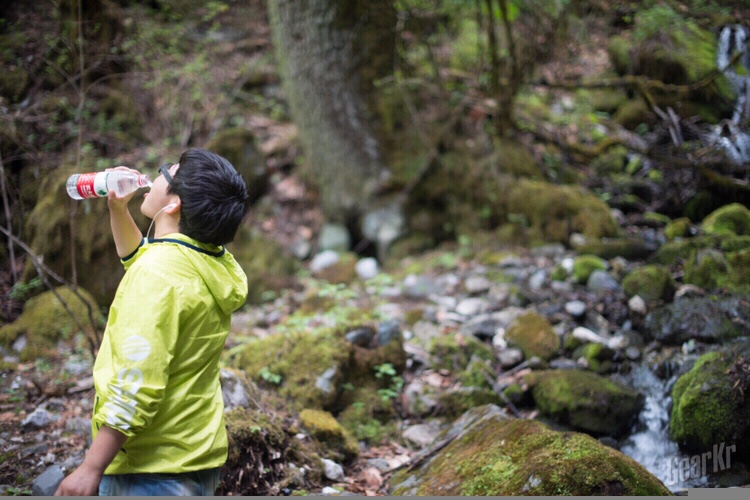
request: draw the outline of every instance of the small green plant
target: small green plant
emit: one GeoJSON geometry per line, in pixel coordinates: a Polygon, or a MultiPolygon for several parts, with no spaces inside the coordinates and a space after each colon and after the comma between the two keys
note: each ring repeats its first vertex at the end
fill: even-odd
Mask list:
{"type": "Polygon", "coordinates": [[[27,283],[19,282],[14,285],[11,290],[9,296],[11,299],[18,300],[23,300],[32,292],[43,285],[41,278],[37,277],[32,279],[27,283]]]}
{"type": "Polygon", "coordinates": [[[270,371],[268,367],[264,367],[259,370],[258,375],[265,381],[275,385],[280,385],[283,378],[280,374],[276,374],[270,371]]]}
{"type": "Polygon", "coordinates": [[[397,372],[391,363],[383,363],[385,364],[375,366],[375,377],[379,379],[383,379],[386,377],[390,377],[390,385],[385,388],[378,389],[377,393],[383,401],[387,402],[398,397],[404,384],[404,380],[401,376],[397,376],[397,372]]]}
{"type": "Polygon", "coordinates": [[[11,486],[4,491],[7,496],[28,496],[32,495],[32,491],[26,488],[16,487],[11,486]]]}

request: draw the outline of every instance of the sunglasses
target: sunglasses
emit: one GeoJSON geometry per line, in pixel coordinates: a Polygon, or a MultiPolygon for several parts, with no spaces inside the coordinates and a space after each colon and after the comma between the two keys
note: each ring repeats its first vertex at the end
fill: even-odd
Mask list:
{"type": "Polygon", "coordinates": [[[158,171],[164,176],[167,181],[169,185],[173,184],[173,179],[168,169],[174,164],[171,163],[167,163],[159,167],[158,171]]]}

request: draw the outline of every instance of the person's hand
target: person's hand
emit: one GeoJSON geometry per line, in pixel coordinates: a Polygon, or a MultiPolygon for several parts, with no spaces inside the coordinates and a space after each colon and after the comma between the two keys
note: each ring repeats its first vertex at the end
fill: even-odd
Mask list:
{"type": "Polygon", "coordinates": [[[102,475],[101,471],[88,467],[85,462],[66,478],[65,478],[56,491],[54,496],[94,496],[98,494],[98,490],[102,475]]]}
{"type": "MultiPolygon", "coordinates": [[[[137,190],[119,198],[114,190],[110,190],[108,194],[108,205],[110,209],[121,210],[125,210],[129,202],[137,192],[137,190]]],[[[105,169],[105,172],[118,171],[126,172],[140,175],[140,171],[123,166],[119,166],[114,168],[105,169]]]]}

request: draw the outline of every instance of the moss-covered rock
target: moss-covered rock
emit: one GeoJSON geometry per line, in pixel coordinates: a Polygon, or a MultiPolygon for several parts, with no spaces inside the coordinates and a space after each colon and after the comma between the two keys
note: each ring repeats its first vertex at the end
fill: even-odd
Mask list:
{"type": "Polygon", "coordinates": [[[750,381],[741,367],[747,367],[750,357],[750,340],[744,339],[733,342],[719,350],[702,355],[691,370],[679,378],[672,391],[673,405],[670,420],[670,437],[689,450],[699,452],[711,450],[714,445],[725,442],[727,446],[734,444],[740,449],[750,438],[750,406],[747,401],[747,391],[750,381]]]}
{"type": "Polygon", "coordinates": [[[523,351],[525,359],[529,359],[536,356],[544,360],[547,360],[555,356],[560,348],[560,341],[552,326],[546,318],[534,312],[528,312],[516,318],[509,326],[505,334],[505,339],[512,344],[517,346],[523,351]]]}
{"type": "MultiPolygon", "coordinates": [[[[78,285],[86,290],[103,306],[109,305],[124,274],[124,270],[112,241],[111,230],[107,221],[109,216],[106,199],[91,199],[72,202],[65,188],[66,179],[77,170],[71,166],[62,166],[52,171],[43,173],[41,179],[34,182],[37,187],[36,203],[26,219],[27,242],[36,254],[44,256],[44,263],[60,276],[72,276],[71,249],[75,248],[75,264],[77,269],[78,285]],[[72,218],[69,212],[75,209],[75,214],[72,218]],[[71,232],[71,220],[75,229],[71,232]]],[[[29,258],[21,280],[27,282],[38,274],[29,258]]],[[[131,210],[138,227],[148,228],[148,219],[137,210],[131,210]]]]}
{"type": "Polygon", "coordinates": [[[690,231],[691,226],[691,222],[689,218],[685,217],[681,217],[670,222],[664,229],[664,233],[666,237],[669,241],[688,236],[690,231]]]}
{"type": "Polygon", "coordinates": [[[460,372],[464,371],[471,360],[474,356],[490,362],[494,360],[494,354],[491,347],[472,336],[465,336],[461,334],[445,335],[433,338],[429,342],[428,351],[433,358],[433,367],[437,369],[446,369],[452,372],[460,372]]]}
{"type": "Polygon", "coordinates": [[[539,179],[543,177],[534,157],[528,149],[520,142],[507,139],[498,139],[496,146],[498,152],[496,155],[497,168],[502,172],[509,174],[515,177],[522,177],[539,179]]]}
{"type": "Polygon", "coordinates": [[[486,406],[473,409],[456,422],[450,432],[457,435],[450,443],[415,470],[405,470],[394,475],[390,483],[389,493],[396,496],[416,495],[421,496],[443,495],[460,496],[468,495],[497,496],[538,495],[669,495],[669,491],[642,466],[630,458],[586,435],[572,432],[556,432],[536,421],[511,419],[501,414],[497,407],[486,406]]]}
{"type": "Polygon", "coordinates": [[[339,423],[330,412],[319,410],[306,409],[299,413],[302,424],[311,434],[316,439],[323,444],[324,447],[330,451],[332,456],[339,460],[350,461],[358,455],[359,448],[357,442],[351,434],[344,428],[339,423]]]}
{"type": "Polygon", "coordinates": [[[300,266],[298,261],[276,242],[262,233],[243,225],[238,232],[233,242],[226,246],[234,256],[248,277],[248,303],[259,303],[269,298],[273,298],[284,289],[293,288],[296,283],[295,274],[300,266]]]}
{"type": "Polygon", "coordinates": [[[335,263],[321,270],[317,273],[317,277],[333,284],[349,284],[357,278],[356,265],[358,259],[356,254],[349,252],[345,252],[340,254],[339,260],[335,263]]]}
{"type": "Polygon", "coordinates": [[[693,284],[709,290],[717,288],[719,283],[727,275],[728,267],[725,256],[719,250],[711,249],[697,250],[692,257],[686,263],[684,279],[686,283],[693,284]]]}
{"type": "Polygon", "coordinates": [[[81,299],[70,289],[66,287],[57,287],[54,292],[50,290],[28,300],[24,306],[24,312],[16,321],[0,328],[0,344],[9,348],[20,335],[27,335],[27,346],[21,353],[21,360],[32,360],[39,356],[48,356],[53,357],[57,355],[56,346],[59,340],[71,340],[74,334],[81,332],[79,324],[85,329],[82,333],[93,337],[94,331],[89,318],[89,312],[98,326],[102,320],[101,313],[97,304],[92,295],[80,288],[76,289],[81,299]],[[55,294],[59,295],[77,319],[72,318],[55,294]]]}
{"type": "Polygon", "coordinates": [[[709,248],[720,248],[722,241],[725,237],[717,235],[706,236],[689,238],[669,242],[661,246],[651,258],[652,262],[665,265],[671,265],[680,260],[688,260],[696,251],[709,248]]]}
{"type": "Polygon", "coordinates": [[[258,152],[255,134],[249,129],[235,128],[220,132],[213,140],[209,142],[206,148],[224,157],[234,166],[244,179],[248,189],[251,203],[256,201],[267,192],[269,185],[269,174],[263,156],[258,152]]]}
{"type": "Polygon", "coordinates": [[[614,121],[626,128],[632,130],[642,124],[653,125],[657,122],[657,117],[651,110],[645,100],[639,97],[628,101],[622,104],[613,116],[614,121]]]}
{"type": "Polygon", "coordinates": [[[345,409],[338,414],[338,420],[345,429],[351,433],[357,440],[364,441],[372,445],[378,445],[384,440],[398,437],[398,424],[390,419],[396,414],[390,398],[380,395],[374,387],[354,388],[350,397],[342,398],[342,400],[352,401],[345,409]]]}
{"type": "Polygon", "coordinates": [[[570,234],[577,232],[593,239],[617,235],[618,228],[611,216],[609,208],[602,200],[585,190],[575,186],[558,186],[540,181],[521,179],[511,189],[507,199],[507,214],[515,214],[524,216],[530,229],[535,230],[543,237],[545,241],[567,243],[570,234]]]}
{"type": "Polygon", "coordinates": [[[624,75],[629,73],[631,69],[631,58],[632,42],[623,36],[618,35],[610,37],[607,46],[607,52],[611,64],[619,75],[624,75]]]}
{"type": "Polygon", "coordinates": [[[221,482],[217,494],[224,495],[279,495],[281,487],[291,487],[311,489],[321,486],[323,466],[317,451],[305,442],[294,438],[295,431],[280,419],[258,410],[236,408],[226,413],[225,418],[229,440],[229,450],[226,464],[222,468],[221,482]],[[305,468],[305,475],[290,476],[287,465],[291,463],[305,468]]]}
{"type": "Polygon", "coordinates": [[[579,370],[548,370],[540,372],[533,372],[525,377],[525,381],[533,387],[532,392],[535,403],[542,413],[560,422],[568,424],[578,429],[597,435],[607,435],[620,436],[628,431],[643,406],[643,396],[633,389],[595,374],[579,370]]]}
{"type": "Polygon", "coordinates": [[[612,259],[616,257],[622,257],[629,260],[641,260],[646,259],[657,249],[640,238],[628,237],[622,238],[603,238],[597,241],[593,240],[588,240],[580,245],[574,246],[575,250],[582,254],[588,254],[597,256],[606,259],[612,259]]]}
{"type": "Polygon", "coordinates": [[[491,404],[502,406],[504,405],[503,399],[498,394],[491,390],[477,387],[462,387],[444,391],[439,394],[437,398],[438,404],[437,410],[438,414],[454,418],[458,417],[468,410],[472,408],[484,405],[491,404]]]}
{"type": "Polygon", "coordinates": [[[582,347],[581,352],[582,356],[585,360],[589,369],[598,373],[605,373],[612,370],[613,366],[611,362],[614,354],[612,350],[602,344],[596,343],[589,343],[582,347]]]}
{"type": "Polygon", "coordinates": [[[704,232],[708,234],[725,234],[741,236],[742,235],[750,235],[750,210],[742,204],[734,203],[720,208],[708,215],[703,221],[701,226],[704,232]]]}
{"type": "Polygon", "coordinates": [[[683,298],[666,306],[655,309],[646,316],[643,333],[653,339],[665,344],[679,345],[692,339],[703,342],[714,343],[725,342],[748,333],[743,325],[750,321],[750,307],[746,297],[737,296],[718,299],[714,297],[700,298],[683,298]]]}
{"type": "Polygon", "coordinates": [[[600,258],[594,255],[580,255],[574,260],[573,271],[573,275],[577,282],[582,283],[586,283],[593,272],[597,270],[606,270],[607,266],[606,262],[600,258]]]}
{"type": "Polygon", "coordinates": [[[462,385],[466,387],[491,388],[491,386],[487,378],[488,376],[491,381],[495,376],[494,371],[489,363],[481,358],[476,357],[471,360],[465,370],[459,374],[459,379],[462,385]]]}
{"type": "Polygon", "coordinates": [[[648,265],[635,269],[624,279],[622,284],[625,292],[629,297],[637,295],[647,301],[654,301],[659,300],[670,301],[674,294],[676,287],[675,283],[668,268],[658,265],[648,265]]]}

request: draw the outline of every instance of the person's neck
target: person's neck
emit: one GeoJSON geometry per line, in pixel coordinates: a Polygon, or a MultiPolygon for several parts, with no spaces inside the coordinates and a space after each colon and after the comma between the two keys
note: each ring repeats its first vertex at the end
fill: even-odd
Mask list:
{"type": "Polygon", "coordinates": [[[169,234],[175,233],[179,233],[179,218],[175,216],[171,216],[167,214],[162,214],[161,216],[158,216],[155,222],[154,238],[161,238],[169,234]],[[165,215],[167,217],[162,218],[165,215]]]}

